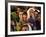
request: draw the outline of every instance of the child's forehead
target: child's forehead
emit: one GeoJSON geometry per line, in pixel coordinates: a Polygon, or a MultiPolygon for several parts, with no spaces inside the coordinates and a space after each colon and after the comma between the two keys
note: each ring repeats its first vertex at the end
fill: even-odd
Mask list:
{"type": "Polygon", "coordinates": [[[27,15],[22,15],[25,16],[27,15]]]}
{"type": "Polygon", "coordinates": [[[29,28],[26,26],[22,27],[25,28],[29,28]]]}
{"type": "Polygon", "coordinates": [[[22,16],[26,16],[28,15],[24,15],[22,16]]]}

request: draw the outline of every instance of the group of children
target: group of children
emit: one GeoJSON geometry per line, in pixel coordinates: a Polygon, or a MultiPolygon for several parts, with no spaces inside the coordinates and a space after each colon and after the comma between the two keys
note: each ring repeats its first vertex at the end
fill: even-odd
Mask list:
{"type": "Polygon", "coordinates": [[[40,10],[39,10],[36,8],[30,8],[29,6],[28,10],[26,7],[25,9],[19,8],[17,7],[16,11],[12,12],[11,13],[11,31],[29,31],[36,30],[40,30],[41,28],[41,15],[40,10]]]}

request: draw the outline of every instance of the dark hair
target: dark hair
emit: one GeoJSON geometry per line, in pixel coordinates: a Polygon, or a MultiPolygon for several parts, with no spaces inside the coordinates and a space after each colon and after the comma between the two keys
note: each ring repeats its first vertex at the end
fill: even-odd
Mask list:
{"type": "Polygon", "coordinates": [[[21,31],[23,27],[28,27],[29,29],[28,25],[22,25],[20,31],[21,31]]]}
{"type": "Polygon", "coordinates": [[[27,13],[25,12],[22,14],[27,16],[27,13]]]}
{"type": "Polygon", "coordinates": [[[22,25],[22,27],[28,27],[28,25],[22,25]]]}
{"type": "Polygon", "coordinates": [[[38,12],[36,9],[34,12],[38,12]]]}

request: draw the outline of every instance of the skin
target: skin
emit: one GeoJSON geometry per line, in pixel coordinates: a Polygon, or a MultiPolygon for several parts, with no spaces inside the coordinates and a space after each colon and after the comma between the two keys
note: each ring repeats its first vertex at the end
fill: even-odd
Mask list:
{"type": "Polygon", "coordinates": [[[22,31],[28,31],[28,27],[24,27],[23,26],[22,31]]]}
{"type": "Polygon", "coordinates": [[[25,15],[22,16],[24,22],[25,21],[27,20],[27,16],[25,15]]]}
{"type": "Polygon", "coordinates": [[[36,16],[37,18],[38,12],[33,13],[35,14],[35,18],[36,16]]]}
{"type": "Polygon", "coordinates": [[[11,21],[11,24],[14,25],[15,25],[14,21],[11,21]]]}

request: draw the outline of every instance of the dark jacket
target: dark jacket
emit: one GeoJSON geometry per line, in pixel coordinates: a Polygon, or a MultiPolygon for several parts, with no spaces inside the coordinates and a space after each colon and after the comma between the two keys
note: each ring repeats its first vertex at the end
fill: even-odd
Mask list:
{"type": "Polygon", "coordinates": [[[35,18],[34,20],[31,16],[28,20],[29,23],[33,24],[32,29],[32,30],[36,30],[36,25],[35,18]]]}

